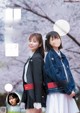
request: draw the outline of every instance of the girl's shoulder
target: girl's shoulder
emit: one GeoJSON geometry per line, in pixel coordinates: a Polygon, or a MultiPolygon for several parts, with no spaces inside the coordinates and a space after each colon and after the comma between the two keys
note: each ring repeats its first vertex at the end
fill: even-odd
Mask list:
{"type": "Polygon", "coordinates": [[[43,59],[41,54],[38,52],[34,53],[34,55],[32,57],[32,59],[43,59]]]}
{"type": "Polygon", "coordinates": [[[66,56],[61,50],[60,52],[63,57],[67,57],[66,56]]]}
{"type": "Polygon", "coordinates": [[[46,57],[54,57],[55,55],[53,51],[49,50],[46,54],[46,57]]]}
{"type": "Polygon", "coordinates": [[[50,60],[52,57],[54,60],[54,56],[51,51],[49,51],[45,54],[45,58],[44,61],[50,60]]]}
{"type": "Polygon", "coordinates": [[[60,57],[61,55],[62,58],[67,59],[65,54],[64,53],[60,51],[60,56],[56,53],[58,52],[53,51],[55,50],[51,50],[47,52],[46,57],[47,58],[54,58],[55,59],[60,57]]]}

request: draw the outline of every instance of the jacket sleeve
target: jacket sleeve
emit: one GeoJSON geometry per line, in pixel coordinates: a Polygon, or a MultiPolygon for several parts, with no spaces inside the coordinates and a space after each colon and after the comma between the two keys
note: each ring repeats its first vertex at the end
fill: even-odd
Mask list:
{"type": "Polygon", "coordinates": [[[42,90],[42,59],[40,58],[36,58],[38,57],[34,58],[33,63],[32,67],[33,65],[32,69],[34,82],[35,92],[35,101],[37,102],[41,102],[42,90]]]}
{"type": "Polygon", "coordinates": [[[23,74],[22,78],[23,84],[23,90],[22,95],[21,102],[24,102],[25,104],[26,97],[26,93],[25,92],[27,91],[24,91],[24,76],[25,66],[24,64],[23,70],[23,74]]]}
{"type": "MultiPolygon", "coordinates": [[[[44,68],[44,70],[47,76],[48,75],[54,82],[58,82],[62,81],[61,78],[59,78],[61,74],[59,70],[58,72],[57,66],[56,68],[54,65],[55,62],[54,61],[51,61],[51,59],[48,54],[46,57],[44,68]],[[53,62],[54,62],[54,63],[53,63],[53,62]]],[[[52,60],[54,60],[54,58],[52,59],[52,60]]]]}
{"type": "Polygon", "coordinates": [[[26,97],[26,91],[23,91],[22,94],[21,102],[27,103],[26,102],[27,98],[26,97]]]}

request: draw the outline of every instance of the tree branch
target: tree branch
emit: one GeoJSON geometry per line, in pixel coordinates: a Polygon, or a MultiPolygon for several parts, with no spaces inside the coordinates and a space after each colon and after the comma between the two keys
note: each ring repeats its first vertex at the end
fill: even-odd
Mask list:
{"type": "MultiPolygon", "coordinates": [[[[31,9],[31,8],[27,3],[25,4],[25,1],[24,3],[26,6],[27,7],[24,7],[19,4],[14,3],[14,6],[18,6],[30,12],[31,12],[36,15],[45,19],[49,21],[53,24],[55,24],[55,20],[54,22],[50,17],[45,14],[46,15],[43,15],[33,9],[31,9]]],[[[79,46],[80,46],[80,43],[69,33],[66,35],[71,39],[79,46]]],[[[62,29],[61,28],[61,30],[62,30],[62,29]]],[[[64,30],[63,29],[63,31],[64,31],[64,30]]]]}
{"type": "Polygon", "coordinates": [[[26,63],[18,59],[14,58],[11,58],[22,63],[23,64],[24,64],[26,63]]]}
{"type": "Polygon", "coordinates": [[[75,69],[74,71],[76,71],[79,75],[80,73],[79,71],[75,69]]]}
{"type": "Polygon", "coordinates": [[[71,52],[75,53],[80,54],[80,52],[71,50],[69,49],[64,49],[66,50],[70,52],[71,52]]]}
{"type": "Polygon", "coordinates": [[[17,81],[15,85],[13,85],[13,90],[16,89],[17,85],[22,82],[22,80],[18,80],[20,81],[17,81]]]}
{"type": "Polygon", "coordinates": [[[75,67],[77,68],[71,68],[71,70],[80,69],[80,67],[75,67]]]}

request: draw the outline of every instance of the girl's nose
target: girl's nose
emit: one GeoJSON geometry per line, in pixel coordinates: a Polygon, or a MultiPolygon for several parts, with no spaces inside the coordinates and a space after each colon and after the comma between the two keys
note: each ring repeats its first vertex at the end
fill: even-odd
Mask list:
{"type": "Polygon", "coordinates": [[[33,44],[33,42],[30,42],[30,44],[33,44]]]}

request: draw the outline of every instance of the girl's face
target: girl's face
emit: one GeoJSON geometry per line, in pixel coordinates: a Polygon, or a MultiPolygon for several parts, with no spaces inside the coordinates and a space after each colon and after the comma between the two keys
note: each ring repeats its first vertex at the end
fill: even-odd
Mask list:
{"type": "Polygon", "coordinates": [[[9,103],[13,106],[14,106],[18,103],[16,103],[16,98],[13,98],[11,95],[9,98],[9,103]]]}
{"type": "Polygon", "coordinates": [[[61,39],[59,37],[55,38],[56,37],[50,37],[50,38],[49,42],[53,49],[58,49],[60,47],[61,43],[61,39]]]}
{"type": "Polygon", "coordinates": [[[29,40],[29,47],[31,50],[31,51],[35,52],[40,46],[39,42],[36,38],[35,36],[30,39],[29,40]]]}

